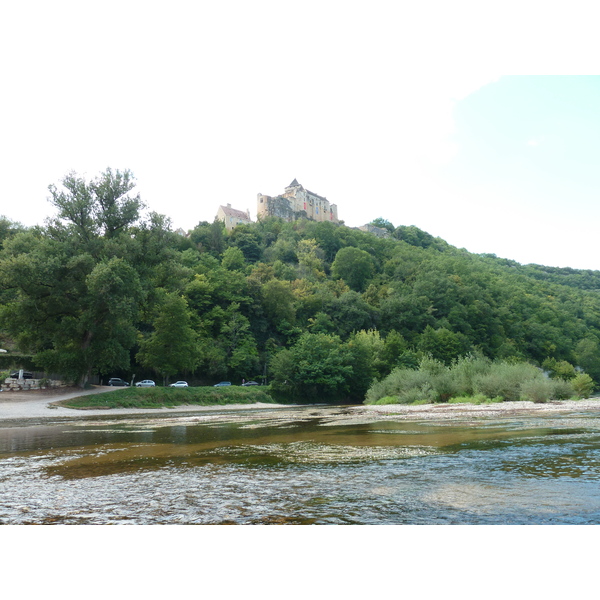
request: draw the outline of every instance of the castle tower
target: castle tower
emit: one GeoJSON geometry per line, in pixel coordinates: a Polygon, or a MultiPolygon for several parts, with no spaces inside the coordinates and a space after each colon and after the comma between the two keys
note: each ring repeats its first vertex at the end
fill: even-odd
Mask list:
{"type": "Polygon", "coordinates": [[[269,216],[276,216],[282,218],[288,222],[302,218],[306,218],[317,221],[323,221],[338,222],[337,205],[329,203],[327,199],[304,188],[295,178],[285,189],[283,194],[273,197],[261,194],[257,195],[257,217],[262,218],[269,216]]]}

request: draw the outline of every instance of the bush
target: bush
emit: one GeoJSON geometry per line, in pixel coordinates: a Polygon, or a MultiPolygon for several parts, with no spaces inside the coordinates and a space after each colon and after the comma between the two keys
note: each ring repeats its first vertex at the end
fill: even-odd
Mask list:
{"type": "Polygon", "coordinates": [[[521,390],[523,382],[539,379],[544,380],[542,372],[534,366],[527,363],[518,363],[512,364],[505,362],[491,364],[489,373],[477,375],[473,378],[473,385],[475,393],[480,393],[491,398],[499,396],[506,401],[515,401],[520,399],[521,395],[521,390]]]}
{"type": "Polygon", "coordinates": [[[397,396],[386,396],[382,398],[381,398],[375,402],[371,404],[378,405],[383,405],[398,404],[399,400],[397,396]]]}
{"type": "Polygon", "coordinates": [[[523,382],[521,386],[521,400],[527,400],[536,403],[545,403],[551,398],[553,390],[553,384],[549,379],[537,378],[523,382]]]}
{"type": "Polygon", "coordinates": [[[401,393],[398,397],[398,403],[403,404],[417,404],[415,403],[426,404],[433,403],[435,400],[436,392],[428,385],[424,385],[419,388],[411,388],[401,393]]]}
{"type": "MultiPolygon", "coordinates": [[[[545,402],[550,399],[568,399],[574,394],[574,388],[569,381],[546,378],[540,369],[528,363],[492,362],[482,356],[469,356],[456,360],[449,368],[440,362],[430,358],[423,359],[418,370],[403,368],[397,368],[387,377],[371,386],[367,393],[366,404],[372,404],[383,398],[396,398],[396,403],[411,404],[417,402],[447,402],[453,399],[457,402],[470,402],[474,403],[508,401],[526,399],[536,402],[545,402]]],[[[582,380],[582,389],[590,390],[584,386],[582,380]]]]}
{"type": "Polygon", "coordinates": [[[491,368],[491,363],[489,359],[474,354],[470,354],[455,361],[451,367],[451,373],[459,394],[466,396],[472,396],[474,393],[474,379],[479,376],[489,373],[491,368]]]}
{"type": "Polygon", "coordinates": [[[374,404],[381,398],[392,396],[398,397],[401,393],[413,388],[419,388],[428,383],[429,377],[427,374],[413,369],[399,367],[393,370],[387,377],[380,381],[375,382],[369,389],[366,395],[365,404],[374,404]]]}
{"type": "Polygon", "coordinates": [[[589,398],[593,391],[594,387],[594,381],[589,375],[584,373],[580,373],[570,382],[576,394],[579,399],[584,399],[589,398]]]}
{"type": "Polygon", "coordinates": [[[572,398],[575,394],[575,391],[571,382],[563,379],[551,379],[552,391],[552,399],[560,400],[564,400],[572,398]]]}

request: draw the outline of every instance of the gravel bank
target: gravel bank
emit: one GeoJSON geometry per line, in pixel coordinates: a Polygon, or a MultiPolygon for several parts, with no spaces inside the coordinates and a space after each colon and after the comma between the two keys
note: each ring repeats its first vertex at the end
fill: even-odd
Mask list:
{"type": "MultiPolygon", "coordinates": [[[[135,409],[131,408],[79,410],[56,406],[56,402],[84,395],[112,392],[120,388],[105,386],[98,386],[90,390],[83,391],[76,388],[64,388],[60,390],[34,390],[19,392],[0,392],[0,421],[63,417],[78,418],[101,415],[152,414],[169,414],[213,411],[231,411],[261,408],[272,409],[283,405],[257,403],[249,405],[201,406],[193,405],[155,409],[135,409]]],[[[432,404],[415,406],[397,405],[359,405],[345,408],[357,416],[390,419],[444,421],[477,418],[491,418],[524,415],[549,415],[569,412],[600,411],[600,398],[592,398],[587,400],[571,401],[557,401],[541,404],[523,401],[481,405],[457,404],[432,404]]]]}
{"type": "Polygon", "coordinates": [[[520,401],[478,405],[468,404],[431,404],[415,406],[395,405],[368,405],[359,407],[368,414],[379,414],[396,419],[415,420],[456,420],[465,418],[522,416],[539,415],[548,415],[571,412],[592,411],[600,411],[600,398],[591,398],[586,400],[576,400],[554,401],[542,404],[538,404],[528,401],[520,401]]]}

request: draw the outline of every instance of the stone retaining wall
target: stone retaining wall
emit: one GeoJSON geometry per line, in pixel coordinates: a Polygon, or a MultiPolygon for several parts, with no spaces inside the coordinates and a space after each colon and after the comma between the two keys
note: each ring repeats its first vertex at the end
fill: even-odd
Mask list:
{"type": "Polygon", "coordinates": [[[68,387],[65,382],[59,380],[27,379],[7,378],[4,383],[0,386],[3,391],[18,391],[53,388],[68,387]]]}

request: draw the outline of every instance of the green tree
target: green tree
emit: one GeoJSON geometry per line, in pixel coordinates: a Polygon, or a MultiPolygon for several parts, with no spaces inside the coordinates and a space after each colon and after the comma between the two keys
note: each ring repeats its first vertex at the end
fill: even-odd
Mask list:
{"type": "Polygon", "coordinates": [[[363,291],[374,273],[374,264],[371,255],[366,251],[353,247],[347,247],[339,250],[332,265],[332,274],[336,277],[343,279],[352,290],[359,292],[363,291]]]}
{"type": "Polygon", "coordinates": [[[575,378],[571,380],[571,384],[577,395],[581,399],[589,398],[593,391],[594,387],[594,382],[592,378],[588,375],[584,373],[579,373],[575,378]]]}
{"type": "Polygon", "coordinates": [[[271,363],[272,388],[276,394],[283,394],[288,397],[305,402],[323,402],[342,398],[348,394],[347,382],[353,371],[347,350],[339,337],[326,334],[314,334],[304,333],[290,349],[285,349],[275,356],[271,363]]]}
{"type": "Polygon", "coordinates": [[[240,379],[253,377],[258,367],[258,352],[255,340],[252,335],[249,319],[241,313],[239,303],[232,303],[225,312],[225,317],[221,326],[217,343],[224,350],[227,363],[228,372],[233,376],[240,379]]]}
{"type": "Polygon", "coordinates": [[[428,326],[419,338],[418,348],[424,354],[430,355],[435,359],[439,360],[448,365],[455,359],[468,353],[471,349],[468,339],[464,336],[453,332],[445,328],[440,328],[436,330],[428,326]]]}
{"type": "Polygon", "coordinates": [[[53,184],[49,186],[51,197],[50,201],[58,210],[58,220],[67,223],[86,240],[90,240],[93,236],[102,235],[106,238],[112,238],[138,220],[140,211],[143,207],[139,194],[131,197],[130,193],[136,185],[131,171],[114,171],[109,168],[99,176],[89,182],[72,171],[62,181],[62,188],[53,184]]]}
{"type": "Polygon", "coordinates": [[[221,265],[226,269],[229,270],[243,270],[246,265],[245,258],[243,252],[237,247],[229,247],[224,251],[221,265]]]}
{"type": "Polygon", "coordinates": [[[322,257],[322,252],[318,246],[316,240],[312,239],[306,239],[298,242],[297,249],[297,256],[299,265],[299,269],[302,276],[312,281],[317,281],[323,279],[325,275],[322,257]]]}
{"type": "Polygon", "coordinates": [[[600,382],[600,344],[596,337],[589,337],[579,341],[576,345],[574,354],[576,358],[577,364],[580,367],[590,376],[596,381],[600,382]]]}
{"type": "Polygon", "coordinates": [[[375,219],[371,222],[371,224],[382,229],[387,229],[390,233],[394,233],[395,229],[394,225],[389,221],[385,219],[380,217],[375,219]]]}
{"type": "Polygon", "coordinates": [[[36,228],[16,235],[5,242],[0,263],[0,286],[11,296],[11,301],[0,308],[0,323],[24,351],[34,352],[37,364],[49,371],[58,372],[84,386],[92,373],[105,373],[112,369],[127,369],[129,365],[129,352],[136,340],[136,320],[144,294],[140,273],[143,269],[132,261],[135,242],[129,233],[139,217],[140,198],[129,195],[135,184],[129,171],[121,172],[108,170],[89,183],[72,173],[63,179],[62,187],[50,186],[51,201],[58,210],[58,216],[44,228],[36,228]]]}
{"type": "Polygon", "coordinates": [[[179,373],[186,372],[193,372],[199,361],[198,337],[191,324],[191,316],[185,298],[177,294],[171,293],[163,293],[160,303],[154,306],[154,317],[152,321],[153,330],[147,337],[143,337],[140,342],[140,349],[135,358],[144,366],[152,369],[163,378],[163,384],[167,383],[169,378],[179,373]]]}

